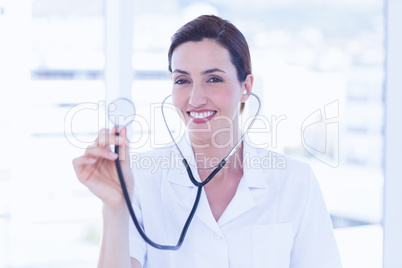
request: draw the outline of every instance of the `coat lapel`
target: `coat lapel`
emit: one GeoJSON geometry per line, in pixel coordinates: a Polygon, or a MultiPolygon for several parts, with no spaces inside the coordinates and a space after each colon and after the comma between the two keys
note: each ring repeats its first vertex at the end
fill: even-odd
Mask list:
{"type": "MultiPolygon", "coordinates": [[[[180,162],[179,168],[171,169],[168,174],[167,179],[170,183],[171,187],[175,187],[175,192],[180,192],[181,194],[180,198],[189,214],[195,202],[197,192],[197,188],[190,180],[184,165],[180,162]]],[[[216,233],[221,234],[219,227],[212,214],[204,189],[203,188],[197,210],[195,216],[207,226],[216,233]]],[[[192,172],[195,179],[200,182],[200,178],[197,170],[194,165],[194,155],[191,147],[186,140],[187,139],[182,139],[178,144],[180,149],[186,160],[190,163],[190,167],[192,172]]]]}
{"type": "Polygon", "coordinates": [[[257,189],[264,189],[268,192],[269,189],[266,178],[266,172],[261,168],[257,165],[251,167],[251,164],[257,162],[252,158],[260,157],[256,148],[249,146],[249,142],[245,141],[243,143],[243,176],[239,184],[235,195],[217,223],[221,226],[241,215],[254,208],[257,204],[253,196],[253,192],[257,189]]]}
{"type": "MultiPolygon", "coordinates": [[[[204,189],[203,189],[199,204],[195,216],[216,233],[221,234],[220,226],[224,225],[239,216],[254,208],[257,204],[253,196],[253,192],[260,188],[266,190],[268,195],[271,182],[275,182],[275,178],[269,178],[270,183],[268,183],[269,170],[265,169],[258,165],[251,165],[256,162],[254,158],[264,159],[265,155],[261,155],[261,152],[266,153],[266,150],[259,150],[249,145],[247,141],[244,141],[243,154],[243,177],[239,183],[238,188],[234,197],[222,215],[218,222],[216,222],[211,211],[204,189]]],[[[190,180],[184,166],[180,163],[179,168],[174,168],[169,170],[167,178],[171,186],[176,188],[174,192],[180,193],[180,199],[189,212],[193,206],[196,196],[197,188],[190,180]]],[[[186,158],[189,163],[195,179],[200,182],[200,178],[194,164],[194,155],[191,147],[184,138],[179,143],[180,150],[186,158]]]]}

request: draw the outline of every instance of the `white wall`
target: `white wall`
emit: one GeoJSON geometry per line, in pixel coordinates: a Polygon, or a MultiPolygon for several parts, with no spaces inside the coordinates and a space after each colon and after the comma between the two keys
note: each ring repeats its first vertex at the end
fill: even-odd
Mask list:
{"type": "Polygon", "coordinates": [[[17,1],[9,0],[0,1],[0,138],[1,144],[0,165],[0,267],[11,265],[12,258],[11,253],[16,249],[13,244],[15,235],[12,225],[13,217],[11,217],[15,209],[13,201],[16,198],[23,198],[20,191],[14,191],[18,171],[24,164],[24,143],[27,133],[23,131],[25,123],[24,110],[29,89],[31,44],[30,42],[31,0],[25,0],[17,1]]]}
{"type": "Polygon", "coordinates": [[[384,206],[384,218],[383,222],[384,226],[384,268],[402,267],[402,185],[401,159],[402,145],[402,122],[401,118],[402,112],[402,73],[401,69],[402,57],[402,37],[401,33],[402,29],[402,1],[398,0],[386,0],[386,21],[387,25],[386,58],[385,111],[385,167],[384,206]]]}

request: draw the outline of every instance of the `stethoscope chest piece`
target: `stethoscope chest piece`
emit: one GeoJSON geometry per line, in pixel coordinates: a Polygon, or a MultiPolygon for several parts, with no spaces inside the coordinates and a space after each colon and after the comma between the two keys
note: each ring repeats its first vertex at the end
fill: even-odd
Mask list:
{"type": "Polygon", "coordinates": [[[108,105],[107,109],[108,117],[109,121],[113,123],[114,125],[118,127],[118,131],[122,128],[127,126],[133,122],[136,114],[136,109],[134,103],[130,100],[126,98],[118,98],[113,101],[108,105]]]}

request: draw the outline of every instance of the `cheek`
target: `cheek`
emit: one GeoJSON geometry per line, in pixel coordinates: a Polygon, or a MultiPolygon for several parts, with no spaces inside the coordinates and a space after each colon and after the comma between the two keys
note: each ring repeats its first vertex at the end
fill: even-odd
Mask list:
{"type": "Polygon", "coordinates": [[[236,91],[240,90],[236,87],[237,88],[232,88],[228,90],[223,91],[216,95],[215,98],[216,101],[224,106],[228,107],[229,109],[237,105],[240,100],[240,96],[238,92],[236,91]]]}
{"type": "Polygon", "coordinates": [[[174,90],[173,89],[171,99],[166,102],[173,104],[173,108],[176,110],[175,114],[179,116],[181,120],[185,121],[185,109],[186,101],[184,96],[183,98],[183,94],[179,94],[179,92],[174,90]]]}
{"type": "Polygon", "coordinates": [[[185,107],[186,103],[186,96],[185,98],[184,94],[180,94],[178,90],[174,90],[173,88],[172,95],[172,102],[175,107],[181,110],[185,107]]]}

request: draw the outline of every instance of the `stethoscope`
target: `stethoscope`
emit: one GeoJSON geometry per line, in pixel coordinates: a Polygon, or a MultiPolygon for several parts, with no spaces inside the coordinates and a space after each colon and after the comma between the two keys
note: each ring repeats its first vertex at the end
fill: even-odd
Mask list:
{"type": "MultiPolygon", "coordinates": [[[[161,107],[161,112],[165,125],[174,144],[182,158],[182,162],[192,183],[197,187],[197,192],[195,200],[191,210],[183,227],[180,236],[176,245],[162,245],[154,242],[147,236],[139,223],[133,209],[124,179],[119,159],[118,157],[115,161],[116,167],[123,194],[132,220],[141,237],[145,240],[144,241],[155,248],[162,250],[177,250],[181,247],[191,222],[197,209],[200,199],[203,187],[223,168],[230,157],[234,154],[249,131],[260,113],[261,103],[260,98],[254,93],[245,91],[243,94],[247,94],[255,97],[258,102],[258,109],[252,121],[237,143],[227,155],[227,156],[220,161],[218,165],[204,169],[214,169],[208,177],[203,182],[198,182],[194,177],[189,164],[180,149],[173,136],[168,125],[163,108],[167,99],[171,98],[171,95],[167,96],[163,101],[161,107]]],[[[134,121],[135,111],[136,113],[135,107],[132,101],[126,98],[119,98],[108,105],[108,117],[111,122],[118,127],[117,134],[118,136],[120,128],[126,126],[134,121]]],[[[115,145],[115,153],[119,154],[119,147],[115,145]]]]}

